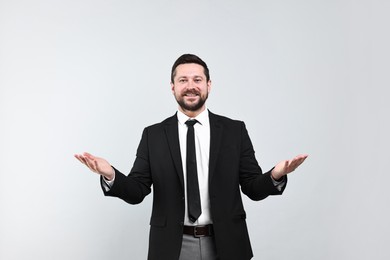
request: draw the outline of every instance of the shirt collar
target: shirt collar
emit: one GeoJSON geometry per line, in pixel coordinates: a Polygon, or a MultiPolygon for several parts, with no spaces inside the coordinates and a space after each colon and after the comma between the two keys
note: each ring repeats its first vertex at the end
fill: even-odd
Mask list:
{"type": "Polygon", "coordinates": [[[200,124],[204,126],[208,124],[209,122],[209,113],[207,107],[206,109],[199,114],[199,115],[194,118],[191,118],[189,117],[179,110],[178,109],[177,116],[178,120],[180,124],[184,125],[187,120],[192,119],[196,119],[200,124]]]}

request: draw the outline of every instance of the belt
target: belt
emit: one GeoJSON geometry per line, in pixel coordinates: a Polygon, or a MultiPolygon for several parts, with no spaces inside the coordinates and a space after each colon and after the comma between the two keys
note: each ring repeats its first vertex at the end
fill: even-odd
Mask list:
{"type": "Polygon", "coordinates": [[[183,234],[191,235],[195,237],[213,236],[214,232],[213,231],[213,225],[211,224],[207,225],[201,226],[184,226],[183,229],[183,234]]]}

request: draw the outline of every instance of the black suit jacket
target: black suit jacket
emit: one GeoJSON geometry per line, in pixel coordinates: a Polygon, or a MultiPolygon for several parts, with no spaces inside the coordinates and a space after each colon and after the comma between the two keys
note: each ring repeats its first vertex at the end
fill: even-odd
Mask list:
{"type": "MultiPolygon", "coordinates": [[[[284,192],[276,189],[271,179],[269,172],[263,174],[255,158],[254,151],[244,123],[216,115],[209,112],[210,126],[209,189],[211,212],[214,227],[215,239],[218,254],[221,260],[244,260],[249,259],[253,256],[248,234],[246,222],[246,214],[244,210],[240,190],[253,200],[261,200],[270,195],[275,195],[284,192]]],[[[115,181],[112,187],[105,195],[118,197],[131,204],[136,204],[142,202],[145,196],[149,194],[153,184],[153,205],[150,223],[150,231],[148,260],[171,260],[178,259],[181,249],[185,208],[183,173],[178,134],[178,120],[176,114],[160,123],[145,128],[137,152],[137,156],[130,174],[126,176],[115,169],[116,173],[115,181]]]]}

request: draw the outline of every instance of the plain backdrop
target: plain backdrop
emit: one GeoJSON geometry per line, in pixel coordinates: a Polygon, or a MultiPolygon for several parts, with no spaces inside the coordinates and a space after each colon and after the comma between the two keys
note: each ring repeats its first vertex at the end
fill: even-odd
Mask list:
{"type": "Polygon", "coordinates": [[[103,196],[97,175],[89,171],[74,158],[73,154],[87,151],[105,158],[126,174],[130,171],[143,128],[174,114],[178,107],[170,91],[170,70],[174,61],[183,53],[196,53],[208,63],[213,84],[207,106],[212,112],[245,121],[261,166],[265,172],[281,160],[290,158],[300,153],[308,153],[309,157],[299,170],[290,175],[288,187],[283,195],[256,202],[244,199],[255,259],[329,260],[342,259],[390,259],[389,158],[389,120],[390,2],[370,0],[311,0],[181,1],[79,0],[75,1],[45,0],[0,0],[0,259],[146,259],[151,201],[149,195],[141,205],[131,206],[120,200],[103,196]]]}

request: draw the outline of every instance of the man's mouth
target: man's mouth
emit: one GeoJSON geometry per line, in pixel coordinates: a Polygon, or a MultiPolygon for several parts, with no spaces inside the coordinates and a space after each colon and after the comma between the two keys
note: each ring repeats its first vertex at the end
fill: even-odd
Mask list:
{"type": "Polygon", "coordinates": [[[196,93],[185,93],[184,96],[189,97],[195,97],[199,95],[196,93]]]}

